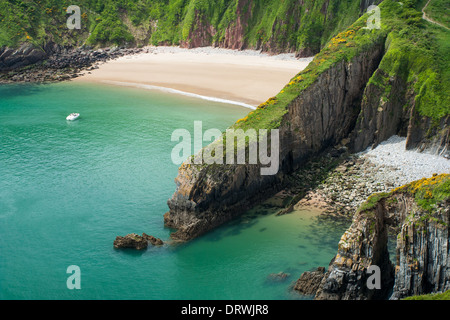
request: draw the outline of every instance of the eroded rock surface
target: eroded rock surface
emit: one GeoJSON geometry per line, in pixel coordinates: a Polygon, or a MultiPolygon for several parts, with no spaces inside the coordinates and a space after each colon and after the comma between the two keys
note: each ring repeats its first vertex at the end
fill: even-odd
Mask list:
{"type": "Polygon", "coordinates": [[[162,240],[154,237],[145,233],[141,236],[137,234],[133,233],[127,235],[124,237],[118,236],[114,242],[114,247],[118,249],[131,248],[131,249],[142,250],[147,249],[149,243],[154,246],[160,246],[164,244],[162,240]]]}
{"type": "MultiPolygon", "coordinates": [[[[344,234],[339,242],[337,255],[333,259],[324,275],[314,278],[320,283],[314,295],[316,300],[361,300],[384,299],[400,299],[408,296],[442,292],[450,290],[450,197],[449,193],[450,175],[444,174],[417,181],[397,189],[390,193],[376,194],[370,197],[355,215],[352,224],[344,234]],[[391,263],[388,248],[388,232],[389,228],[397,235],[395,264],[391,263]],[[373,266],[379,267],[380,272],[381,288],[373,288],[369,286],[373,266]]],[[[309,273],[299,279],[309,279],[309,273]]]]}

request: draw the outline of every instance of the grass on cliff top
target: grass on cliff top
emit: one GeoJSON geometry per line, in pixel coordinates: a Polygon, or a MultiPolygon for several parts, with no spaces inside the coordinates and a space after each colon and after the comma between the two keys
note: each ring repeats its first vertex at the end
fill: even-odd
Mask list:
{"type": "Polygon", "coordinates": [[[450,8],[448,0],[432,0],[425,11],[428,17],[435,21],[440,23],[450,28],[450,8]]]}
{"type": "Polygon", "coordinates": [[[450,198],[450,174],[442,174],[436,175],[430,178],[424,178],[410,183],[395,189],[391,192],[387,193],[377,193],[372,195],[362,204],[358,210],[358,212],[364,212],[372,210],[382,199],[386,199],[396,194],[403,193],[407,193],[414,197],[416,203],[422,208],[427,211],[432,211],[436,204],[450,198]]]}
{"type": "Polygon", "coordinates": [[[389,193],[376,193],[368,197],[368,199],[362,204],[358,210],[358,212],[365,212],[371,210],[383,199],[385,199],[392,195],[389,193]]]}
{"type": "Polygon", "coordinates": [[[403,300],[450,300],[450,290],[443,293],[431,294],[415,296],[408,297],[403,300]]]}
{"type": "Polygon", "coordinates": [[[450,113],[450,97],[448,89],[450,85],[450,32],[444,28],[435,25],[422,19],[421,9],[425,5],[424,1],[418,1],[419,7],[415,7],[412,0],[409,6],[406,2],[401,8],[397,8],[398,19],[387,18],[385,22],[393,27],[386,41],[386,52],[379,66],[379,71],[374,74],[369,83],[377,86],[383,93],[383,101],[399,98],[391,95],[391,79],[400,78],[408,85],[407,91],[414,93],[416,106],[419,113],[436,121],[450,113]]]}
{"type": "Polygon", "coordinates": [[[416,202],[419,206],[428,211],[431,211],[437,203],[450,198],[450,174],[442,174],[440,175],[436,175],[431,178],[424,178],[401,187],[394,190],[392,193],[406,192],[414,196],[416,202]]]}

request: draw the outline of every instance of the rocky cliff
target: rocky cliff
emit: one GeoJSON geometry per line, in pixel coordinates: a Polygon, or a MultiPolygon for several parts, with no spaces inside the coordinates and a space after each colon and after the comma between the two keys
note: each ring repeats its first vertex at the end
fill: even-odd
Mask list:
{"type": "Polygon", "coordinates": [[[332,38],[328,44],[315,58],[308,68],[296,76],[277,96],[272,98],[235,124],[231,129],[278,129],[280,137],[280,163],[278,175],[262,176],[259,172],[260,165],[183,165],[176,180],[177,188],[173,196],[168,202],[170,211],[165,215],[166,225],[179,230],[172,236],[177,239],[188,240],[200,235],[240,214],[261,200],[277,192],[281,187],[285,178],[311,158],[330,147],[346,144],[351,151],[357,152],[383,141],[394,134],[408,136],[408,148],[421,147],[441,154],[449,152],[449,105],[444,94],[440,94],[439,82],[429,82],[435,77],[446,81],[431,53],[430,38],[418,40],[417,36],[423,33],[424,26],[410,27],[418,11],[397,2],[386,0],[380,6],[385,13],[384,24],[380,30],[368,30],[366,26],[367,16],[361,18],[345,31],[332,38]],[[405,32],[400,30],[408,30],[408,37],[414,37],[414,43],[405,37],[405,32]],[[421,46],[430,46],[424,51],[421,46]],[[424,60],[428,65],[424,69],[424,60]]]}
{"type": "Polygon", "coordinates": [[[29,82],[47,82],[68,80],[80,76],[80,71],[98,68],[97,64],[108,60],[117,58],[122,56],[136,54],[143,51],[142,49],[122,48],[108,48],[95,50],[82,48],[75,49],[61,46],[54,43],[48,43],[43,49],[37,48],[30,44],[25,44],[16,50],[5,48],[0,49],[0,83],[29,82]],[[33,64],[33,66],[28,65],[33,64]]]}
{"type": "Polygon", "coordinates": [[[9,71],[36,63],[48,58],[48,54],[44,51],[40,49],[36,48],[30,44],[24,44],[17,49],[13,49],[6,47],[0,48],[0,71],[9,71]]]}
{"type": "Polygon", "coordinates": [[[300,1],[266,2],[251,0],[229,1],[227,6],[222,9],[215,3],[209,3],[200,5],[195,2],[191,3],[183,23],[182,46],[191,48],[211,45],[233,49],[255,49],[273,53],[294,52],[300,57],[308,57],[318,53],[332,35],[342,30],[364,13],[370,5],[381,2],[377,0],[358,0],[347,3],[332,0],[310,1],[304,0],[300,1]],[[219,15],[221,19],[214,19],[219,15]]]}
{"type": "MultiPolygon", "coordinates": [[[[397,189],[390,193],[372,195],[355,215],[352,224],[339,241],[337,254],[329,265],[327,272],[313,278],[316,290],[314,294],[316,300],[347,300],[400,299],[409,296],[448,291],[450,287],[450,248],[449,244],[450,220],[450,175],[441,175],[417,181],[397,189]],[[396,236],[396,257],[390,260],[388,249],[389,231],[396,236]],[[371,287],[372,265],[380,269],[380,287],[376,288],[371,287]]],[[[303,291],[302,287],[309,288],[313,285],[306,280],[312,277],[303,276],[304,281],[298,283],[298,290],[303,291]]]]}

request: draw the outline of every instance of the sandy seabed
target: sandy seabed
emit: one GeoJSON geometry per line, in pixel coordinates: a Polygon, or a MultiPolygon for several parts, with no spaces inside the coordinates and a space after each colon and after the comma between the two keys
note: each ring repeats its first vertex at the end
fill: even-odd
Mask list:
{"type": "Polygon", "coordinates": [[[175,47],[146,47],[142,53],[136,55],[126,56],[101,64],[98,69],[84,72],[84,76],[78,78],[74,81],[87,82],[99,82],[114,85],[140,87],[144,89],[169,91],[175,94],[184,94],[207,98],[211,98],[227,103],[235,103],[247,107],[254,108],[280,92],[285,85],[298,73],[306,68],[313,58],[304,58],[298,59],[292,54],[270,55],[252,50],[241,51],[209,47],[193,49],[186,49],[175,47]]]}

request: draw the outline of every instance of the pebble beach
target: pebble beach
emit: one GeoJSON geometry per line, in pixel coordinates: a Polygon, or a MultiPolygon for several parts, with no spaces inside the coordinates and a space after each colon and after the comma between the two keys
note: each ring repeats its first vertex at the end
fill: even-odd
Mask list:
{"type": "MultiPolygon", "coordinates": [[[[406,150],[406,137],[394,136],[374,148],[370,148],[362,152],[350,156],[328,174],[327,178],[314,189],[308,192],[306,196],[294,208],[300,210],[307,207],[319,207],[326,212],[347,215],[351,215],[372,193],[389,192],[398,187],[423,178],[429,178],[436,174],[450,174],[450,160],[442,156],[413,150],[406,150]]],[[[305,173],[301,173],[296,179],[305,179],[305,173]]]]}

